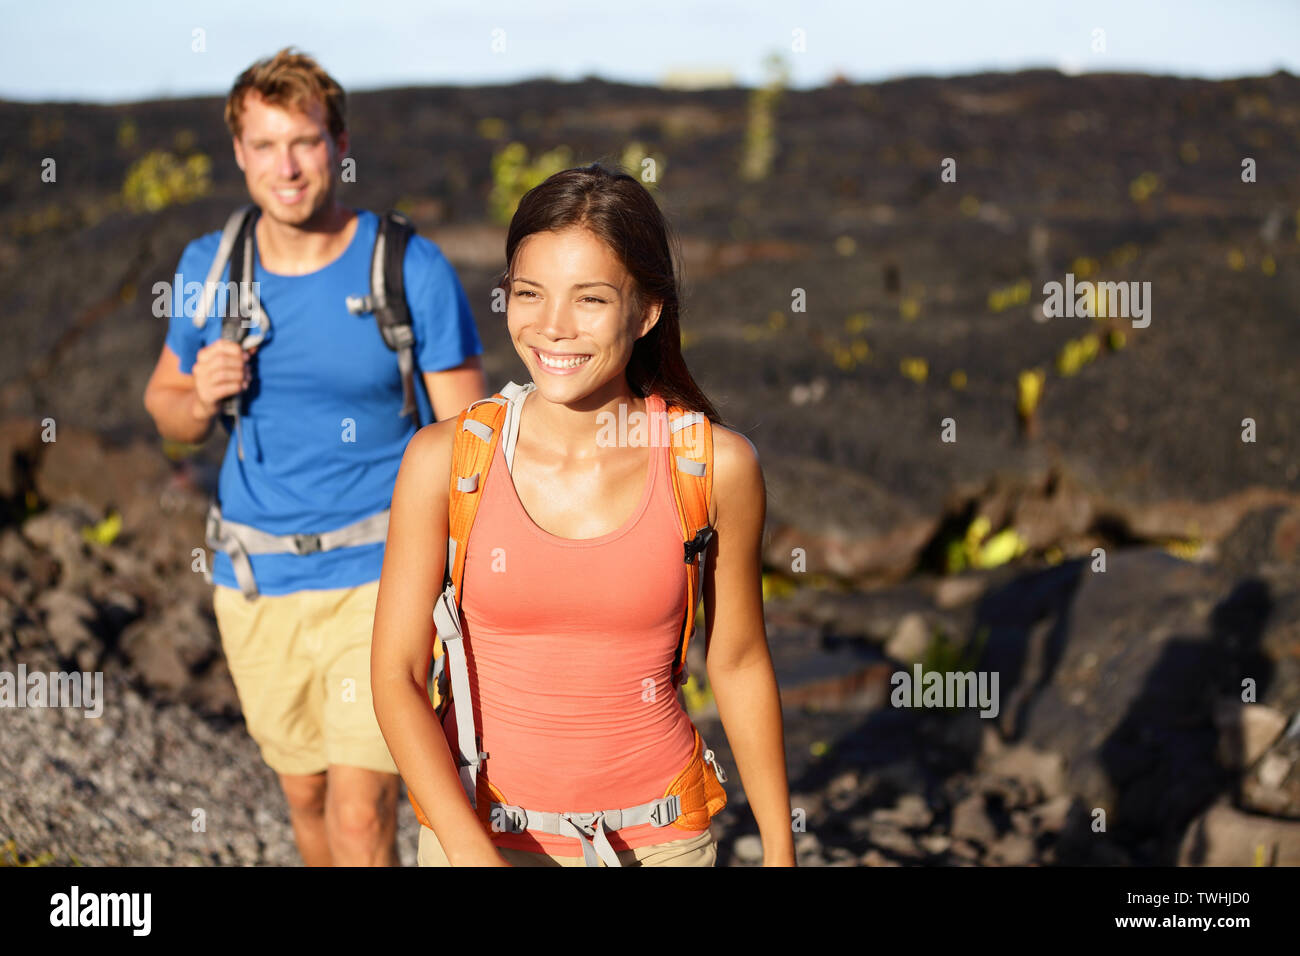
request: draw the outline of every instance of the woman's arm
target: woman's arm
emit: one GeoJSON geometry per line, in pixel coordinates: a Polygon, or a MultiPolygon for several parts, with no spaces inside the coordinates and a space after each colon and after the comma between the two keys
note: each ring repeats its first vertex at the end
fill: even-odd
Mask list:
{"type": "Polygon", "coordinates": [[[705,560],[702,589],[704,605],[707,674],[746,795],[759,828],[764,852],[764,866],[795,866],[780,697],[766,637],[762,601],[761,546],[766,510],[765,487],[756,449],[742,434],[714,425],[714,499],[716,503],[715,536],[705,560]]]}
{"type": "Polygon", "coordinates": [[[448,488],[456,417],[420,429],[407,445],[394,490],[372,636],[371,683],[375,711],[382,734],[406,784],[425,813],[451,865],[507,866],[469,803],[444,734],[427,695],[426,682],[433,638],[432,608],[442,588],[448,535],[448,488]]]}

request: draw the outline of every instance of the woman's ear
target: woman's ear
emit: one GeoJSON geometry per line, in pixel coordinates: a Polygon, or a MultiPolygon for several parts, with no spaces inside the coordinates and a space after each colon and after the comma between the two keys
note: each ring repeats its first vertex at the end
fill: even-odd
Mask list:
{"type": "Polygon", "coordinates": [[[662,301],[655,301],[650,304],[646,311],[641,324],[641,330],[638,335],[638,339],[649,333],[655,326],[661,314],[662,306],[662,301]]]}

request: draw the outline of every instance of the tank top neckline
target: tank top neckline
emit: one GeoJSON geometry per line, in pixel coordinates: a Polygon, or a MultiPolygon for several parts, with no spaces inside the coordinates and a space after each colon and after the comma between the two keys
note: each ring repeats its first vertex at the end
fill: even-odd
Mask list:
{"type": "MultiPolygon", "coordinates": [[[[537,538],[557,546],[575,548],[585,548],[603,545],[622,538],[636,527],[647,510],[654,494],[663,450],[652,443],[649,448],[647,472],[641,498],[628,519],[619,528],[596,537],[575,539],[555,535],[536,524],[520,500],[510,469],[506,467],[502,445],[499,441],[495,454],[498,459],[494,469],[504,473],[510,499],[522,522],[537,538]]],[[[657,393],[652,393],[646,397],[648,413],[666,410],[666,405],[657,393]]]]}

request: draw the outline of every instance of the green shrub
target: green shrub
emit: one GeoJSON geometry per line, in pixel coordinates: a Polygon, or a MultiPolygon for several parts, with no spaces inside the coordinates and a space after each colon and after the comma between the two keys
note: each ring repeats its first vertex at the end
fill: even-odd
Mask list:
{"type": "Polygon", "coordinates": [[[772,54],[764,61],[769,80],[749,95],[748,114],[740,172],[742,179],[749,182],[761,181],[768,176],[776,151],[776,140],[775,133],[776,121],[775,112],[789,76],[788,68],[780,54],[772,54]]]}
{"type": "Polygon", "coordinates": [[[27,854],[20,854],[16,846],[16,841],[11,839],[0,845],[0,867],[12,866],[21,867],[34,867],[45,866],[53,862],[55,856],[48,852],[31,859],[23,859],[27,854]]]}
{"type": "Polygon", "coordinates": [[[572,156],[570,148],[562,145],[539,155],[530,162],[527,147],[518,142],[512,142],[495,153],[491,162],[493,184],[489,197],[489,214],[494,221],[503,225],[508,225],[523,195],[554,173],[569,167],[572,156]]]}
{"type": "Polygon", "coordinates": [[[211,159],[202,153],[194,153],[183,159],[168,151],[153,150],[134,163],[128,171],[122,188],[123,198],[129,208],[135,211],[156,212],[174,204],[190,202],[207,194],[211,188],[211,159]]]}

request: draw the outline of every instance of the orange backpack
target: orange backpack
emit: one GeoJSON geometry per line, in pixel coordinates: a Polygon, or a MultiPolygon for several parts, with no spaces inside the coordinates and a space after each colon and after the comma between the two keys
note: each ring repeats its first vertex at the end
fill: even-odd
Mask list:
{"type": "MultiPolygon", "coordinates": [[[[585,812],[541,813],[508,804],[504,795],[479,772],[483,755],[475,730],[460,611],[467,544],[497,444],[505,436],[505,457],[511,462],[523,398],[537,386],[510,383],[494,396],[473,403],[458,416],[450,479],[448,548],[444,586],[434,605],[435,632],[427,689],[440,723],[451,706],[456,708],[458,739],[452,750],[465,791],[483,826],[497,832],[540,831],[580,837],[587,866],[621,865],[606,836],[609,831],[646,822],[688,830],[706,829],[710,819],[726,805],[726,775],[696,729],[693,756],[660,798],[637,807],[585,812]]],[[[674,452],[673,486],[681,527],[687,571],[687,607],[672,671],[672,685],[675,692],[686,677],[685,663],[700,594],[700,574],[712,530],[708,516],[713,464],[711,421],[702,413],[668,405],[668,429],[674,452]]],[[[432,827],[408,789],[408,796],[421,825],[432,827]]],[[[652,445],[655,441],[655,422],[651,422],[652,445]]]]}

